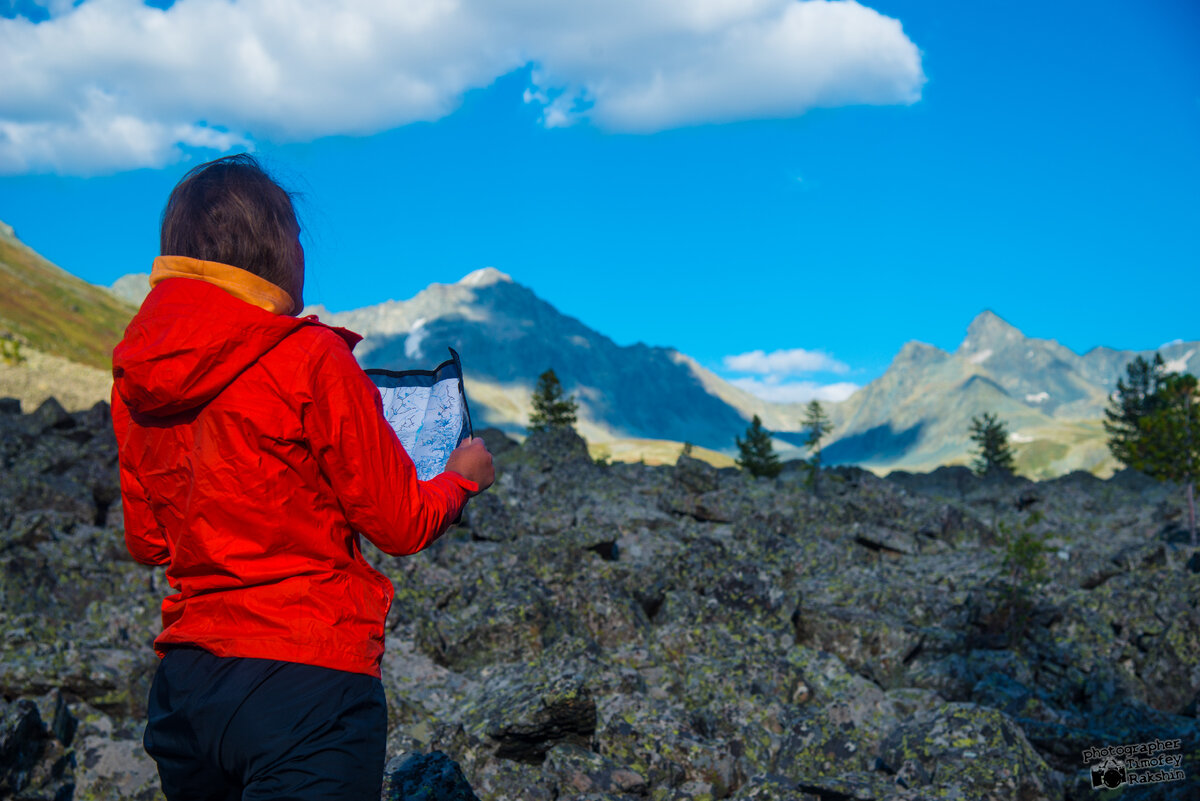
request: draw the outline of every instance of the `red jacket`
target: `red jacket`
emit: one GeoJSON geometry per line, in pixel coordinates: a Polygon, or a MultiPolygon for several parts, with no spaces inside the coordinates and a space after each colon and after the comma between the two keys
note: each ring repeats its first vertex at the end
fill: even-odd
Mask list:
{"type": "MultiPolygon", "coordinates": [[[[170,644],[195,644],[219,656],[257,657],[303,663],[378,676],[384,644],[384,623],[394,594],[390,580],[369,566],[360,552],[360,533],[389,555],[419,552],[442,534],[478,485],[451,471],[419,482],[412,462],[382,414],[379,392],[351,355],[359,335],[322,324],[315,317],[297,318],[271,313],[200,277],[164,279],[151,291],[114,352],[112,410],[118,448],[127,547],[139,562],[164,565],[174,593],[162,602],[163,631],[154,644],[160,657],[170,644]]],[[[171,259],[186,271],[191,260],[171,259]]]]}

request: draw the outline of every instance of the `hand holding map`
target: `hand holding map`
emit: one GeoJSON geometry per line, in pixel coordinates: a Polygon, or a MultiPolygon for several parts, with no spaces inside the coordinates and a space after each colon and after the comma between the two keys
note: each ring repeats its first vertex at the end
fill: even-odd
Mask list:
{"type": "Polygon", "coordinates": [[[470,495],[487,490],[494,483],[495,477],[493,459],[483,439],[471,436],[452,452],[446,465],[445,471],[452,471],[477,484],[478,490],[470,495]]]}
{"type": "Polygon", "coordinates": [[[431,370],[392,371],[380,369],[370,369],[365,371],[376,385],[381,395],[385,417],[396,432],[403,446],[416,466],[419,480],[427,480],[443,472],[452,451],[473,433],[463,382],[461,363],[457,352],[450,348],[451,358],[431,370]]]}

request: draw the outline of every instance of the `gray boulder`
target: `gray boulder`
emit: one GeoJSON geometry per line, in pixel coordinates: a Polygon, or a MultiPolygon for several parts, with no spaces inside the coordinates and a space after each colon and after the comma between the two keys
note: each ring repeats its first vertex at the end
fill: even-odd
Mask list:
{"type": "Polygon", "coordinates": [[[428,754],[416,753],[401,755],[389,761],[385,768],[382,801],[478,801],[460,766],[443,752],[434,751],[428,754]]]}

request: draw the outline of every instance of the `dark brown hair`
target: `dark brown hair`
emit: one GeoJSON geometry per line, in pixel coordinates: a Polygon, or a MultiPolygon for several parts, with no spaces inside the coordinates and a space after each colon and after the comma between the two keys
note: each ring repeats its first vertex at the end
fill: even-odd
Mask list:
{"type": "Polygon", "coordinates": [[[172,190],[162,216],[160,246],[161,255],[183,256],[228,264],[251,272],[290,292],[300,301],[294,284],[302,258],[298,237],[300,227],[290,194],[278,185],[250,155],[244,153],[221,158],[199,165],[188,172],[172,190]]]}

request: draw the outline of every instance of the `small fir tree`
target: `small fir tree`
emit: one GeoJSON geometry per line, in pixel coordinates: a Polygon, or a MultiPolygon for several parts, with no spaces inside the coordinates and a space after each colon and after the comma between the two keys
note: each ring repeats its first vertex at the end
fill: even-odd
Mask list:
{"type": "Polygon", "coordinates": [[[1005,424],[989,411],[979,416],[973,417],[970,424],[971,438],[978,450],[977,457],[973,465],[976,472],[981,475],[1002,474],[1011,475],[1014,471],[1014,457],[1008,441],[1009,437],[1005,424]]]}
{"type": "Polygon", "coordinates": [[[805,442],[810,452],[810,468],[808,484],[816,490],[822,462],[821,453],[821,443],[830,430],[831,424],[820,403],[814,399],[809,403],[804,420],[804,424],[809,433],[805,442]]]}
{"type": "Polygon", "coordinates": [[[770,434],[762,425],[760,418],[756,414],[746,432],[746,439],[734,438],[741,455],[735,460],[738,465],[756,477],[775,477],[782,471],[782,465],[772,446],[770,434]]]}
{"type": "Polygon", "coordinates": [[[545,430],[555,427],[571,427],[575,424],[578,405],[573,396],[564,397],[562,385],[551,367],[540,375],[532,397],[532,411],[528,428],[530,432],[545,430]]]}
{"type": "Polygon", "coordinates": [[[1126,365],[1126,377],[1118,380],[1117,389],[1111,397],[1109,406],[1105,411],[1104,427],[1108,435],[1108,447],[1115,458],[1127,466],[1137,469],[1144,459],[1142,421],[1156,411],[1161,401],[1160,394],[1165,378],[1165,364],[1160,354],[1156,353],[1152,361],[1139,356],[1126,365]]]}
{"type": "Polygon", "coordinates": [[[1053,550],[1046,544],[1047,536],[1035,530],[1043,518],[1042,512],[1036,510],[1030,513],[1028,519],[1014,526],[1001,524],[1003,555],[1002,567],[1005,590],[1003,602],[1003,628],[1008,634],[1010,643],[1019,642],[1027,628],[1038,597],[1047,577],[1046,554],[1053,550]]]}

